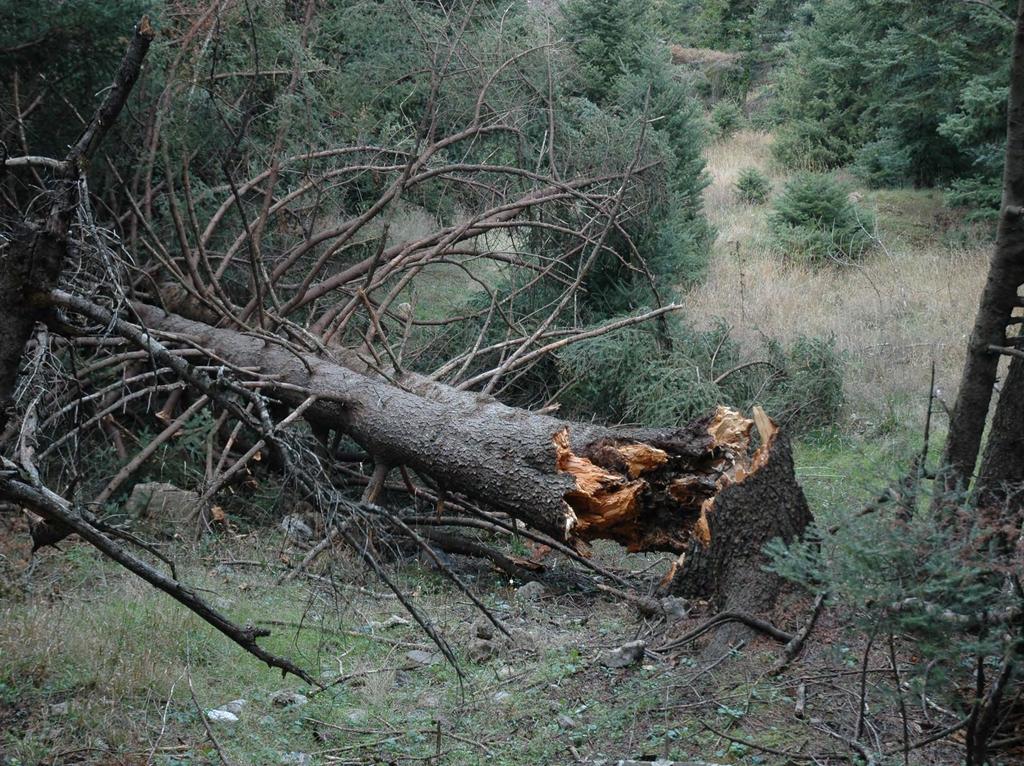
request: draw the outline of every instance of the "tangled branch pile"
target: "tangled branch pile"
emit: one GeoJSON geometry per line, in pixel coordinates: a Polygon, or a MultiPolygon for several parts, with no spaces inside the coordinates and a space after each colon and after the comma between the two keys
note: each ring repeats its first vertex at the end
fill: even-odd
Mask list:
{"type": "MultiPolygon", "coordinates": [[[[389,584],[388,574],[370,540],[382,530],[432,551],[436,547],[484,555],[516,576],[529,569],[464,532],[521,533],[585,562],[588,540],[608,537],[636,550],[686,551],[715,545],[716,524],[747,526],[758,498],[732,499],[736,519],[707,519],[718,498],[760,482],[742,480],[775,462],[789,479],[755,535],[797,535],[809,517],[784,443],[767,417],[759,418],[762,446],[749,463],[752,422],[725,408],[667,428],[614,428],[556,418],[560,393],[575,380],[561,380],[551,354],[651,321],[659,348],[673,349],[667,277],[705,252],[708,232],[700,210],[699,139],[683,86],[654,58],[645,84],[621,72],[604,95],[576,76],[574,49],[557,46],[517,15],[473,17],[390,4],[329,10],[310,2],[277,10],[216,1],[169,16],[159,38],[143,18],[97,112],[63,159],[30,150],[22,130],[23,155],[5,157],[4,272],[0,277],[0,446],[3,450],[0,498],[39,515],[33,533],[37,546],[54,544],[73,532],[182,602],[261,659],[313,682],[301,669],[258,648],[259,632],[236,625],[174,579],[127,551],[118,539],[167,559],[110,518],[154,457],[199,421],[191,446],[199,469],[181,469],[196,495],[191,519],[203,530],[224,522],[228,490],[259,463],[275,475],[283,495],[314,504],[325,522],[325,536],[303,565],[336,542],[348,544],[389,584]],[[325,62],[333,34],[353,34],[351,23],[374,24],[405,57],[350,47],[351,61],[338,72],[325,62]],[[110,477],[90,454],[112,453],[118,468],[110,477]],[[443,300],[455,281],[469,300],[443,300]],[[364,92],[370,70],[381,91],[364,92]]],[[[760,556],[759,536],[719,561],[697,555],[691,567],[721,569],[735,555],[760,556]]],[[[725,576],[688,578],[685,564],[679,577],[715,591],[725,576]]],[[[38,132],[50,149],[61,144],[63,125],[38,132]]],[[[405,604],[443,650],[444,641],[399,591],[405,604]]],[[[42,96],[26,106],[15,89],[13,108],[24,121],[42,96]]],[[[771,601],[777,582],[757,591],[771,601]]]]}

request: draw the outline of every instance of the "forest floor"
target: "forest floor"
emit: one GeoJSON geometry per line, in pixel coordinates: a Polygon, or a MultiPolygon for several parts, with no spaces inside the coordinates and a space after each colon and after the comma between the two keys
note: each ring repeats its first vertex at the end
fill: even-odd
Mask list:
{"type": "MultiPolygon", "coordinates": [[[[71,541],[31,558],[22,519],[0,529],[0,764],[528,764],[588,763],[601,758],[669,759],[725,764],[850,763],[856,754],[843,739],[855,723],[862,681],[869,703],[866,734],[879,750],[898,750],[903,732],[885,647],[864,655],[862,643],[845,644],[834,615],[826,612],[799,660],[775,678],[768,674],[780,646],[762,637],[717,653],[700,641],[662,652],[657,648],[701,622],[707,611],[699,602],[683,620],[650,619],[600,593],[550,587],[532,597],[482,564],[456,558],[459,572],[511,631],[512,640],[487,639],[479,613],[441,574],[413,561],[396,568],[398,578],[455,648],[462,677],[443,661],[393,597],[344,550],[293,583],[275,584],[291,552],[280,529],[245,527],[207,538],[179,563],[179,574],[238,620],[274,630],[263,645],[296,660],[331,686],[316,695],[296,679],[269,671],[173,602],[102,559],[90,547],[71,541]],[[600,663],[603,652],[639,637],[654,651],[633,667],[612,669],[600,663]],[[203,711],[246,699],[237,723],[205,726],[203,711]],[[305,704],[276,705],[274,695],[281,690],[309,695],[305,704]],[[800,718],[793,707],[802,688],[807,708],[800,718]]],[[[756,342],[760,331],[783,338],[832,332],[847,361],[848,414],[843,428],[809,436],[796,445],[797,469],[818,520],[827,524],[868,497],[919,444],[932,359],[940,392],[951,391],[985,265],[985,241],[961,227],[934,192],[860,192],[878,212],[881,247],[860,265],[813,270],[783,263],[767,244],[765,209],[736,204],[730,186],[741,168],[751,164],[768,170],[777,188],[786,180],[768,164],[768,135],[746,131],[709,148],[708,211],[719,233],[708,281],[687,298],[693,316],[724,316],[741,338],[756,342]]],[[[652,590],[667,566],[666,557],[626,555],[612,545],[598,545],[595,561],[652,590]]],[[[910,764],[958,762],[954,746],[941,741],[912,752],[910,764]]],[[[917,701],[909,714],[907,735],[912,742],[928,735],[934,711],[917,701]]],[[[787,631],[797,629],[809,615],[809,598],[788,604],[776,618],[787,631]]],[[[553,584],[570,564],[547,558],[553,584]]]]}
{"type": "MultiPolygon", "coordinates": [[[[457,652],[462,679],[445,663],[392,597],[341,552],[328,569],[289,585],[277,585],[282,536],[264,531],[211,538],[179,565],[179,574],[237,619],[274,630],[263,646],[294,659],[331,686],[315,695],[299,680],[268,670],[177,605],[78,543],[41,556],[29,576],[24,567],[25,546],[4,548],[4,568],[12,575],[0,615],[0,761],[5,764],[418,764],[565,764],[624,758],[722,764],[847,763],[853,752],[825,730],[848,731],[856,719],[859,680],[866,677],[871,709],[869,732],[884,749],[899,749],[900,729],[884,647],[871,653],[867,676],[861,676],[862,643],[844,643],[834,617],[826,612],[801,658],[777,678],[768,674],[782,647],[762,637],[715,650],[699,641],[661,652],[658,647],[700,624],[708,614],[704,604],[693,604],[690,617],[670,622],[643,618],[634,608],[601,595],[551,589],[527,599],[515,584],[473,562],[457,560],[458,569],[512,633],[512,640],[479,640],[484,624],[477,610],[440,575],[413,564],[399,569],[398,581],[430,616],[457,652]],[[603,666],[602,653],[639,637],[653,650],[641,663],[622,669],[603,666]],[[238,723],[210,723],[216,746],[204,729],[203,712],[245,699],[238,723]],[[307,695],[308,703],[281,706],[274,700],[282,691],[307,695]],[[799,718],[794,708],[802,686],[807,711],[799,718]]],[[[654,584],[661,560],[630,557],[600,545],[595,560],[625,576],[639,570],[654,584]]],[[[939,742],[914,753],[913,763],[948,763],[957,760],[950,746],[939,742]]],[[[788,631],[798,629],[809,615],[809,600],[801,600],[774,619],[788,631]]],[[[910,723],[912,741],[930,733],[925,714],[915,706],[910,723]]]]}

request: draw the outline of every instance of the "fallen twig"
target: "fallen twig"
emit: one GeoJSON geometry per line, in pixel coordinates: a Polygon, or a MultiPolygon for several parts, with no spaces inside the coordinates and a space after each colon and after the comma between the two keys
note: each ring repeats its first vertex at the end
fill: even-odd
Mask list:
{"type": "MultiPolygon", "coordinates": [[[[129,552],[102,533],[89,519],[87,512],[73,509],[68,501],[41,485],[33,487],[16,478],[2,477],[0,481],[0,495],[32,509],[48,520],[67,527],[107,556],[155,587],[166,593],[251,654],[270,666],[280,668],[284,674],[291,673],[314,686],[322,686],[312,676],[288,659],[274,655],[258,645],[255,639],[270,635],[270,631],[249,626],[241,627],[231,621],[182,583],[163,574],[129,552]]],[[[4,467],[14,467],[9,461],[4,461],[4,467]]]]}
{"type": "Polygon", "coordinates": [[[187,679],[191,698],[194,704],[208,736],[223,766],[231,766],[231,762],[227,758],[211,728],[206,714],[199,702],[195,693],[190,674],[189,672],[187,679]]]}
{"type": "Polygon", "coordinates": [[[827,596],[827,592],[822,592],[816,597],[811,616],[807,622],[793,637],[784,648],[783,654],[770,671],[770,675],[776,675],[783,670],[796,658],[814,627],[822,611],[827,596]]]}
{"type": "Polygon", "coordinates": [[[678,648],[695,639],[712,629],[729,622],[739,622],[778,641],[788,644],[795,639],[794,635],[780,629],[764,620],[742,612],[726,611],[713,616],[696,628],[658,648],[657,651],[665,651],[678,648]]]}

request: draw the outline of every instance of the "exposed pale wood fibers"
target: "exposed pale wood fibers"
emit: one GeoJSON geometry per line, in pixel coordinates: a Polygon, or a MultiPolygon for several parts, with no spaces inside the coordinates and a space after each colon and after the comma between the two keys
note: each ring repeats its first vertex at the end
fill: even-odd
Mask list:
{"type": "Polygon", "coordinates": [[[777,427],[760,408],[755,408],[752,420],[729,408],[719,407],[708,423],[708,454],[712,459],[690,473],[678,456],[643,442],[619,444],[603,442],[591,445],[584,450],[589,457],[576,454],[571,447],[568,428],[560,429],[553,438],[558,472],[572,474],[575,486],[563,495],[572,523],[570,533],[581,541],[608,536],[632,548],[638,546],[639,518],[653,512],[650,507],[653,495],[668,499],[670,508],[678,508],[679,527],[705,546],[712,543],[707,515],[713,510],[716,496],[727,486],[741,482],[767,462],[777,427]],[[752,431],[756,425],[762,443],[753,456],[749,455],[752,431]]]}
{"type": "Polygon", "coordinates": [[[639,495],[646,486],[644,480],[629,481],[623,476],[607,471],[586,458],[575,455],[570,447],[568,429],[563,429],[555,435],[553,441],[556,451],[556,468],[560,472],[573,474],[577,488],[568,492],[564,498],[576,514],[577,522],[574,532],[584,537],[591,527],[606,528],[627,521],[636,515],[639,495]]]}
{"type": "Polygon", "coordinates": [[[664,451],[639,442],[638,444],[622,445],[615,448],[627,465],[627,471],[630,478],[636,478],[642,474],[655,469],[665,464],[668,460],[668,454],[664,451]]]}
{"type": "MultiPolygon", "coordinates": [[[[739,415],[732,410],[730,415],[722,417],[720,422],[718,416],[709,428],[714,438],[716,432],[731,435],[737,443],[743,442],[743,450],[737,457],[730,470],[723,471],[717,483],[719,492],[731,484],[738,484],[765,465],[768,459],[775,437],[779,430],[777,424],[759,407],[753,407],[753,420],[740,417],[745,423],[741,424],[731,415],[739,415]],[[746,456],[750,432],[756,426],[761,444],[750,458],[746,456]]],[[[714,507],[714,496],[705,501],[702,507],[702,520],[714,507]]],[[[719,407],[719,415],[726,408],[719,407]]]]}
{"type": "Polygon", "coordinates": [[[728,407],[718,406],[714,417],[708,426],[708,431],[713,440],[715,446],[729,450],[737,454],[745,453],[749,446],[750,436],[754,421],[744,417],[737,411],[728,407]]]}

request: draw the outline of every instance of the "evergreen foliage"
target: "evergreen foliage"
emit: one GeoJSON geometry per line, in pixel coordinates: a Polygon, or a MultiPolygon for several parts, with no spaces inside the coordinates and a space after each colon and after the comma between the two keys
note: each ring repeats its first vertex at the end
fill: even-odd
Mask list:
{"type": "Polygon", "coordinates": [[[775,540],[768,548],[773,558],[772,569],[813,592],[828,592],[830,606],[845,618],[846,632],[883,641],[889,635],[911,641],[916,661],[907,666],[905,680],[916,693],[953,709],[959,718],[970,712],[980,668],[994,671],[1004,659],[1019,650],[1019,596],[1013,547],[1000,523],[964,503],[963,498],[950,498],[942,513],[953,512],[954,524],[948,514],[938,519],[929,508],[932,496],[910,467],[911,475],[894,482],[882,500],[865,508],[850,508],[841,522],[829,530],[820,528],[789,547],[775,540]]]}
{"type": "Polygon", "coordinates": [[[796,433],[835,423],[843,406],[842,364],[830,340],[799,338],[788,349],[773,341],[767,341],[761,357],[750,358],[730,336],[730,327],[721,321],[708,330],[694,330],[685,318],[674,317],[662,327],[634,327],[569,346],[558,353],[557,366],[564,393],[560,398],[570,415],[594,414],[609,422],[623,422],[654,426],[677,426],[721,403],[745,409],[757,403],[796,433]]]}
{"type": "Polygon", "coordinates": [[[723,139],[730,137],[742,126],[743,114],[741,110],[733,101],[726,99],[718,102],[712,111],[711,120],[715,127],[718,138],[723,139]]]}
{"type": "Polygon", "coordinates": [[[787,348],[773,339],[765,339],[765,356],[773,365],[773,374],[765,388],[751,391],[748,395],[750,404],[760,404],[778,420],[785,423],[796,432],[806,432],[835,425],[839,421],[845,401],[843,386],[843,360],[835,349],[833,337],[797,337],[787,348]]]}
{"type": "Polygon", "coordinates": [[[829,259],[845,260],[858,258],[871,246],[874,227],[874,215],[851,202],[848,188],[827,174],[815,173],[799,173],[786,184],[782,193],[775,200],[768,220],[776,247],[789,257],[799,260],[822,261],[829,259]]]}
{"type": "Polygon", "coordinates": [[[651,44],[650,30],[652,25],[651,6],[649,0],[573,0],[564,7],[564,22],[570,44],[578,62],[578,77],[582,94],[596,104],[608,103],[618,77],[643,69],[644,52],[651,44]]]}
{"type": "MultiPolygon", "coordinates": [[[[589,278],[590,319],[595,321],[621,313],[627,313],[650,303],[652,283],[667,297],[675,284],[689,285],[703,278],[710,250],[711,232],[703,213],[702,191],[708,183],[701,154],[704,138],[698,103],[688,84],[673,72],[667,47],[654,36],[654,11],[648,0],[572,0],[564,8],[563,28],[572,52],[574,78],[570,77],[566,86],[576,106],[573,114],[579,119],[619,120],[622,126],[647,121],[646,140],[665,163],[666,192],[650,200],[650,213],[645,223],[610,235],[607,243],[624,257],[602,260],[589,278]]],[[[565,129],[574,135],[586,129],[581,122],[570,121],[565,129]]],[[[594,145],[593,141],[580,140],[575,146],[594,145]]]]}
{"type": "Polygon", "coordinates": [[[38,89],[59,86],[63,99],[53,94],[40,100],[30,111],[29,132],[33,149],[37,154],[64,157],[67,145],[76,139],[84,125],[67,118],[69,106],[86,118],[94,107],[94,94],[108,85],[123,52],[125,20],[137,18],[149,3],[144,0],[81,0],[59,3],[46,0],[0,3],[0,112],[6,125],[18,110],[28,110],[38,89]],[[15,85],[17,81],[19,103],[15,105],[15,85]]]}
{"type": "Polygon", "coordinates": [[[658,5],[658,15],[666,36],[673,40],[684,41],[690,45],[714,49],[770,53],[775,44],[784,38],[790,25],[794,10],[802,0],[668,0],[658,5]]]}
{"type": "Polygon", "coordinates": [[[771,183],[767,176],[754,167],[743,168],[739,174],[735,186],[736,194],[739,200],[747,204],[759,205],[766,202],[771,192],[771,183]]]}
{"type": "Polygon", "coordinates": [[[928,3],[923,0],[814,0],[803,8],[779,78],[776,108],[780,129],[773,153],[788,167],[820,170],[856,162],[856,172],[870,185],[953,185],[964,190],[958,202],[984,205],[993,198],[980,189],[998,185],[998,157],[1003,144],[1011,23],[1016,5],[1006,0],[989,5],[943,0],[928,3]]]}

